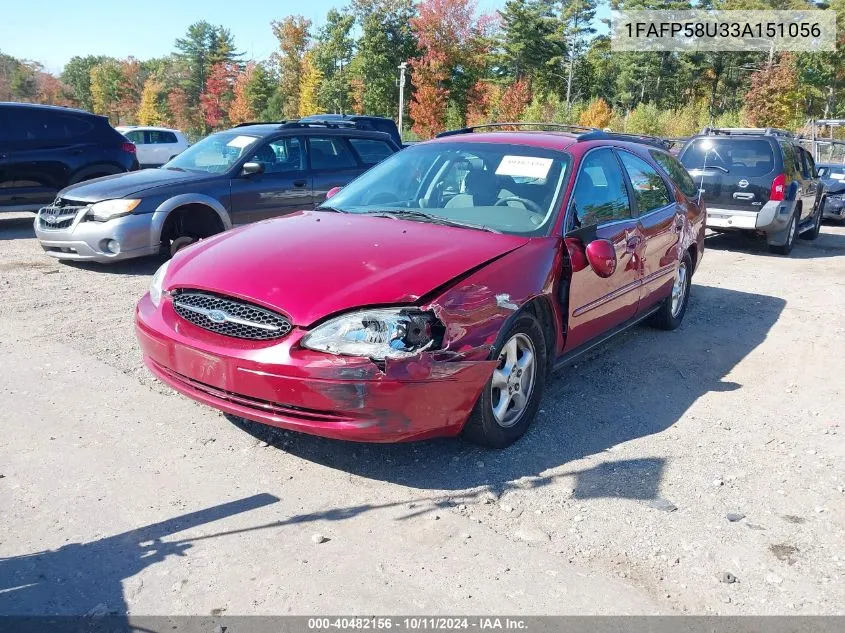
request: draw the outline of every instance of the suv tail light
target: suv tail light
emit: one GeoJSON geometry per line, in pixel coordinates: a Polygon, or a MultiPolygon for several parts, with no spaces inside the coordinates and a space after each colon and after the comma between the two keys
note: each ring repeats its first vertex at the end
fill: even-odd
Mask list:
{"type": "Polygon", "coordinates": [[[136,145],[130,142],[123,142],[121,145],[121,150],[132,154],[136,154],[136,145]]]}
{"type": "Polygon", "coordinates": [[[786,181],[785,174],[782,173],[775,177],[771,185],[770,200],[775,201],[780,201],[785,199],[785,187],[786,181]]]}

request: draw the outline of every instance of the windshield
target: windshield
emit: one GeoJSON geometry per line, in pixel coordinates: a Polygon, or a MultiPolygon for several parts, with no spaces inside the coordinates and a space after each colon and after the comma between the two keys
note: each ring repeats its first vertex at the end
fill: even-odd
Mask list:
{"type": "Polygon", "coordinates": [[[839,181],[845,181],[845,166],[839,165],[821,165],[817,168],[819,176],[825,179],[839,181]]]}
{"type": "Polygon", "coordinates": [[[545,234],[553,222],[569,163],[569,155],[556,151],[519,145],[492,143],[454,143],[421,144],[398,152],[377,165],[348,185],[324,205],[340,211],[354,213],[392,212],[399,216],[405,211],[407,219],[423,221],[439,220],[443,222],[490,229],[510,234],[529,235],[545,234]]]}
{"type": "Polygon", "coordinates": [[[213,134],[196,143],[166,163],[163,168],[170,169],[216,173],[228,171],[243,155],[247,149],[257,141],[258,137],[230,131],[213,134]]]}
{"type": "Polygon", "coordinates": [[[704,169],[721,171],[725,173],[735,172],[744,177],[753,176],[763,176],[773,171],[775,167],[775,162],[771,144],[767,140],[757,139],[727,138],[708,137],[695,140],[684,150],[681,156],[681,161],[688,170],[704,169]]]}

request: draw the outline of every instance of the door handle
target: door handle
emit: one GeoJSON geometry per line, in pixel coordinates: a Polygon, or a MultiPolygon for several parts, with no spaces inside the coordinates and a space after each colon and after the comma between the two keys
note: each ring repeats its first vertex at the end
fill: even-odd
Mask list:
{"type": "Polygon", "coordinates": [[[296,187],[301,188],[306,186],[307,182],[307,181],[303,179],[301,180],[297,180],[293,181],[293,186],[296,187]]]}

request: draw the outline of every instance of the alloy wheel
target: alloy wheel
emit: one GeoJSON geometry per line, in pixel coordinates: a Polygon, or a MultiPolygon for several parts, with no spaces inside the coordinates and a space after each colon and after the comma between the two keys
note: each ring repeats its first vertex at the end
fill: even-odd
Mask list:
{"type": "Polygon", "coordinates": [[[671,313],[673,318],[677,318],[682,309],[687,288],[687,268],[686,263],[682,261],[677,269],[672,289],[671,298],[671,313]]]}
{"type": "Polygon", "coordinates": [[[518,422],[527,406],[535,384],[537,362],[533,341],[523,333],[517,333],[508,340],[499,356],[499,364],[492,376],[491,403],[493,415],[498,425],[504,428],[512,427],[518,422]]]}

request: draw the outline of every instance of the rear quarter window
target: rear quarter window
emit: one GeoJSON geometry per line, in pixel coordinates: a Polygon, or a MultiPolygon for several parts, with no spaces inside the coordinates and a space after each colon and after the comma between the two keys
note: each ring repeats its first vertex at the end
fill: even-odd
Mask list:
{"type": "Polygon", "coordinates": [[[756,177],[768,175],[775,170],[775,158],[771,143],[767,140],[756,138],[720,137],[713,136],[695,139],[681,154],[681,162],[688,170],[710,168],[721,170],[739,177],[756,177]]]}
{"type": "Polygon", "coordinates": [[[697,188],[694,181],[685,168],[674,156],[657,150],[650,150],[651,156],[663,169],[675,185],[688,197],[692,198],[696,196],[697,192],[697,188]]]}

